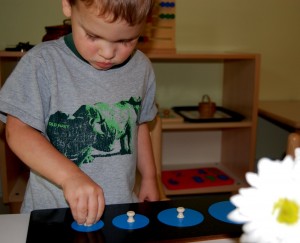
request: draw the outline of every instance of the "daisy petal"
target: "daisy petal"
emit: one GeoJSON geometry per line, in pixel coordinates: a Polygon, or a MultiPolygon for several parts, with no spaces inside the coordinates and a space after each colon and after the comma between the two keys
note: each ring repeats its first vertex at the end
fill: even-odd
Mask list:
{"type": "Polygon", "coordinates": [[[234,210],[227,215],[227,218],[232,221],[238,223],[244,223],[248,221],[249,219],[249,218],[241,214],[240,214],[239,210],[235,209],[237,210],[234,210]]]}
{"type": "Polygon", "coordinates": [[[257,174],[252,172],[247,172],[245,177],[246,177],[247,182],[252,186],[257,188],[258,186],[259,188],[260,183],[259,178],[257,174]]]}

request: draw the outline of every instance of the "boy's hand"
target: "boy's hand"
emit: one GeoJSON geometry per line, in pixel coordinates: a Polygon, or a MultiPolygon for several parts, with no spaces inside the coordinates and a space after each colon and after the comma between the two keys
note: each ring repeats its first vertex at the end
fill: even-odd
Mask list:
{"type": "Polygon", "coordinates": [[[105,205],[104,196],[102,188],[98,185],[89,177],[85,173],[81,171],[79,167],[57,150],[40,132],[26,124],[17,118],[9,115],[8,114],[5,132],[6,132],[6,140],[13,152],[29,167],[56,185],[61,186],[65,197],[70,206],[74,219],[80,224],[91,224],[95,223],[99,220],[103,213],[105,205]],[[44,163],[40,163],[40,161],[44,161],[44,163]]]}
{"type": "Polygon", "coordinates": [[[93,180],[83,173],[81,173],[75,176],[74,175],[68,178],[63,182],[62,187],[65,197],[69,205],[74,219],[78,224],[82,224],[91,225],[99,221],[102,215],[104,210],[105,204],[104,196],[102,188],[93,181],[93,180]]]}
{"type": "Polygon", "coordinates": [[[156,178],[152,178],[154,179],[142,179],[141,184],[140,191],[138,197],[140,202],[149,201],[158,201],[159,199],[159,193],[157,185],[156,178]]]}

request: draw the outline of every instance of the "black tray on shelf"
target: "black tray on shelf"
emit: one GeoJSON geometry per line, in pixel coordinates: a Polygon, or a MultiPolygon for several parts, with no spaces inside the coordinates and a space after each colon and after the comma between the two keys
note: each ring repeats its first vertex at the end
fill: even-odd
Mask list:
{"type": "Polygon", "coordinates": [[[173,110],[178,114],[183,117],[185,121],[197,123],[221,122],[235,122],[243,120],[245,117],[242,115],[238,113],[223,107],[218,106],[216,107],[216,111],[213,117],[206,118],[200,117],[199,111],[198,110],[198,106],[178,106],[176,107],[172,107],[173,110]]]}

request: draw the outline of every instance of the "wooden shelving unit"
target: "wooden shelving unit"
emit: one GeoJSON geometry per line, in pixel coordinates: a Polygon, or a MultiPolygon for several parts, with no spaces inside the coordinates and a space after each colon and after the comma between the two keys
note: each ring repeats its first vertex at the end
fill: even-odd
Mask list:
{"type": "MultiPolygon", "coordinates": [[[[29,172],[28,168],[18,159],[8,147],[6,143],[5,138],[4,124],[0,121],[0,168],[2,183],[3,202],[9,204],[11,213],[15,213],[19,212],[19,209],[24,196],[26,186],[28,178],[29,172]]],[[[0,87],[2,87],[6,79],[14,68],[19,60],[26,53],[20,52],[12,52],[0,51],[0,87]]]]}
{"type": "MultiPolygon", "coordinates": [[[[260,54],[242,53],[177,53],[173,50],[145,50],[146,55],[150,58],[152,62],[186,62],[201,63],[214,62],[223,64],[224,75],[223,75],[222,106],[241,114],[246,118],[242,121],[238,122],[212,123],[200,123],[174,122],[169,123],[164,121],[162,125],[163,132],[176,131],[203,131],[212,130],[221,131],[222,135],[221,144],[221,160],[214,164],[235,179],[236,183],[234,185],[200,189],[194,190],[170,191],[165,189],[167,195],[201,193],[214,192],[235,191],[240,187],[245,184],[244,176],[247,171],[253,171],[255,166],[255,151],[258,105],[258,96],[260,61],[260,54]]],[[[3,196],[4,202],[10,204],[12,212],[17,212],[23,197],[28,176],[28,169],[13,154],[6,145],[4,135],[4,125],[0,123],[0,164],[3,196]]],[[[0,81],[2,86],[10,73],[24,53],[0,51],[0,81]]],[[[187,168],[183,163],[182,165],[170,169],[187,168]]]]}
{"type": "MultiPolygon", "coordinates": [[[[235,180],[234,185],[202,188],[198,189],[180,190],[173,191],[165,189],[166,194],[170,195],[218,192],[233,192],[243,186],[246,186],[245,175],[246,171],[253,171],[255,168],[255,157],[256,137],[258,104],[258,96],[260,68],[260,55],[251,53],[177,53],[173,50],[145,50],[148,57],[154,62],[183,63],[181,62],[200,63],[219,63],[223,65],[223,77],[222,106],[226,108],[237,112],[243,115],[245,119],[239,122],[209,123],[167,122],[163,120],[162,128],[164,133],[186,131],[221,131],[221,160],[216,162],[213,166],[219,168],[235,180]]],[[[192,168],[198,168],[200,165],[188,165],[184,164],[162,167],[166,170],[192,168]]],[[[207,165],[200,164],[203,168],[207,165]]]]}

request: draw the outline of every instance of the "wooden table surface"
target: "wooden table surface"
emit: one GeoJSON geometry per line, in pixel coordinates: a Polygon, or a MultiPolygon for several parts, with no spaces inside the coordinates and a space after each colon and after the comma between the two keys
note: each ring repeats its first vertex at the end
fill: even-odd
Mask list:
{"type": "Polygon", "coordinates": [[[259,114],[260,116],[289,127],[299,133],[300,129],[300,101],[290,101],[280,100],[278,101],[260,101],[259,104],[259,114]]]}

